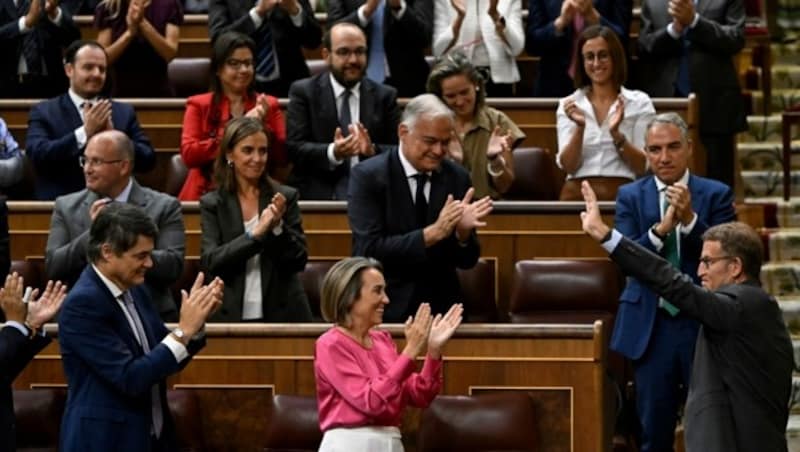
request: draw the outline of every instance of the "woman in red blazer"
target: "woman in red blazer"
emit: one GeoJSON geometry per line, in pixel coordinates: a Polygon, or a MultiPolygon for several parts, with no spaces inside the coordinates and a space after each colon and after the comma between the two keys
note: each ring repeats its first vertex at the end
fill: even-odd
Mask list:
{"type": "Polygon", "coordinates": [[[198,200],[204,194],[213,190],[213,162],[218,152],[223,130],[230,119],[243,116],[260,118],[270,137],[269,166],[269,174],[282,182],[288,174],[288,159],[285,148],[286,134],[285,122],[276,97],[256,93],[254,89],[254,67],[255,43],[251,38],[236,32],[222,34],[215,42],[211,62],[212,79],[211,92],[189,97],[184,117],[180,151],[183,160],[189,169],[188,176],[178,198],[183,201],[198,200]]]}

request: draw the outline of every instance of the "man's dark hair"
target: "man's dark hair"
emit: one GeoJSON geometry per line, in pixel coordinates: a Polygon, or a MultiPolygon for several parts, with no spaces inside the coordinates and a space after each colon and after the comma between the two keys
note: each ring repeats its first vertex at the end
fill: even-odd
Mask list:
{"type": "Polygon", "coordinates": [[[576,89],[591,85],[591,80],[585,70],[584,59],[582,49],[587,40],[602,37],[607,43],[612,64],[612,74],[611,78],[615,88],[619,90],[625,82],[627,78],[627,59],[624,47],[614,31],[610,28],[600,24],[587,27],[580,35],[576,50],[577,54],[575,73],[574,85],[576,89]]]}
{"type": "Polygon", "coordinates": [[[102,257],[101,248],[103,244],[108,244],[117,256],[134,247],[141,235],[155,240],[158,233],[157,227],[144,211],[131,204],[116,202],[112,202],[101,209],[91,226],[87,251],[88,262],[97,263],[102,257]]]}
{"type": "Polygon", "coordinates": [[[73,42],[65,49],[64,58],[64,64],[74,64],[75,58],[78,51],[84,47],[94,47],[102,50],[108,61],[108,56],[106,51],[103,46],[96,41],[92,40],[78,40],[73,42]]]}
{"type": "MultiPolygon", "coordinates": [[[[257,55],[255,42],[248,36],[241,33],[231,31],[222,34],[214,41],[210,63],[210,89],[214,94],[215,105],[218,104],[223,94],[222,84],[217,74],[223,68],[227,61],[235,51],[241,48],[248,48],[251,52],[254,59],[257,55]]],[[[255,75],[247,91],[248,96],[254,95],[255,91],[255,75]]]]}
{"type": "Polygon", "coordinates": [[[723,252],[728,256],[739,258],[742,263],[743,270],[748,279],[759,283],[761,267],[763,262],[763,247],[761,239],[754,229],[745,223],[739,222],[730,222],[714,226],[705,231],[702,237],[703,241],[718,241],[723,252]]]}

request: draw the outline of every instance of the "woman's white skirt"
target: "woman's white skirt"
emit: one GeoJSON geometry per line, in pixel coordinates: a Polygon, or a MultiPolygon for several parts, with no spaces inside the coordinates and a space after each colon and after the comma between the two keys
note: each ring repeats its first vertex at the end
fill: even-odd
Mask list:
{"type": "Polygon", "coordinates": [[[364,426],[366,427],[348,428],[338,428],[329,430],[325,432],[320,446],[319,452],[403,452],[404,450],[401,439],[401,433],[398,427],[384,426],[364,426]]]}

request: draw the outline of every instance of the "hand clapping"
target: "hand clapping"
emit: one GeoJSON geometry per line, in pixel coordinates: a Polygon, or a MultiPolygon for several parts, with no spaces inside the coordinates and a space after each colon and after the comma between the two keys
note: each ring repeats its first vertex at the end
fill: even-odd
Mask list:
{"type": "Polygon", "coordinates": [[[462,304],[458,303],[453,305],[444,316],[437,314],[433,319],[428,340],[428,355],[435,359],[441,358],[441,350],[451,337],[461,323],[464,309],[462,304]]]}
{"type": "Polygon", "coordinates": [[[404,326],[404,330],[406,341],[406,345],[402,353],[406,355],[413,360],[420,354],[427,344],[431,329],[432,321],[430,305],[427,303],[422,303],[419,307],[414,317],[409,317],[404,326]]]}

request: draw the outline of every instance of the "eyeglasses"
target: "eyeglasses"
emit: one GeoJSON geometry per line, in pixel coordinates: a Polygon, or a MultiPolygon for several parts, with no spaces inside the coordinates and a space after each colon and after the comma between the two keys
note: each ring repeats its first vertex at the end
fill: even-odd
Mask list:
{"type": "Polygon", "coordinates": [[[335,49],[333,53],[337,56],[341,58],[349,58],[352,54],[359,58],[366,56],[367,52],[367,47],[360,47],[353,49],[343,47],[335,49]]]}
{"type": "Polygon", "coordinates": [[[82,155],[78,157],[79,167],[87,167],[85,166],[93,167],[97,167],[104,164],[112,164],[121,162],[125,159],[109,160],[103,160],[98,158],[94,158],[88,159],[82,155]]]}
{"type": "Polygon", "coordinates": [[[237,70],[241,69],[243,67],[247,69],[252,68],[254,63],[252,59],[246,59],[242,60],[231,58],[226,60],[225,64],[231,67],[232,69],[237,70]]]}
{"type": "Polygon", "coordinates": [[[582,55],[586,63],[587,62],[592,62],[596,60],[599,62],[604,62],[610,60],[610,54],[605,51],[601,51],[596,54],[591,52],[582,55]]]}
{"type": "Polygon", "coordinates": [[[705,256],[707,257],[700,258],[699,261],[704,267],[707,270],[715,263],[722,260],[727,260],[734,259],[736,256],[727,256],[711,257],[705,256]]]}

